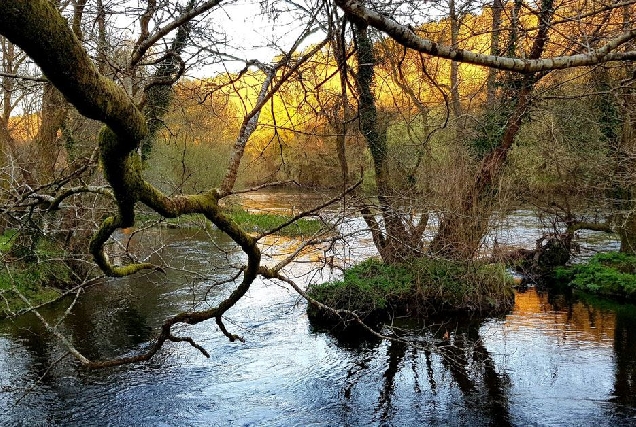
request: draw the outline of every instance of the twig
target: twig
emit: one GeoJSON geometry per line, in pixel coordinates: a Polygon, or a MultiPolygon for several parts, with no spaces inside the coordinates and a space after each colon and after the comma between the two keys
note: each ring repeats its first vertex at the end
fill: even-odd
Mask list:
{"type": "Polygon", "coordinates": [[[302,218],[312,215],[317,212],[334,203],[339,201],[347,194],[351,192],[357,188],[363,182],[360,179],[358,182],[348,188],[338,195],[324,203],[307,211],[302,212],[275,228],[266,232],[259,234],[256,238],[257,241],[264,237],[275,233],[302,218]]]}

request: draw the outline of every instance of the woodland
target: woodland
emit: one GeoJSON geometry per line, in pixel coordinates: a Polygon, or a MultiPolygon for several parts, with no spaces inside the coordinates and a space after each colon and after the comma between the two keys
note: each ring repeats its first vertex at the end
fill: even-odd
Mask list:
{"type": "Polygon", "coordinates": [[[485,259],[507,262],[530,260],[534,271],[568,262],[577,231],[588,230],[615,234],[625,255],[636,255],[636,132],[636,1],[515,0],[467,1],[324,0],[239,2],[218,0],[0,0],[0,193],[3,273],[0,278],[1,302],[8,317],[33,313],[84,367],[101,368],[151,359],[167,341],[186,342],[208,357],[208,352],[192,338],[174,333],[173,326],[213,322],[230,341],[243,339],[225,326],[224,315],[247,293],[255,279],[272,280],[291,287],[311,305],[341,319],[362,321],[355,310],[322,303],[284,271],[299,255],[314,248],[324,249],[350,237],[338,231],[338,221],[320,214],[326,208],[341,207],[340,217],[361,217],[383,264],[393,267],[415,259],[467,263],[485,259]],[[166,319],[145,352],[103,360],[90,360],[39,311],[52,301],[67,301],[67,316],[83,291],[103,278],[162,272],[165,267],[139,258],[116,236],[164,226],[174,220],[198,216],[197,227],[212,227],[225,233],[245,253],[241,266],[225,281],[234,285],[226,297],[207,309],[179,312],[166,319]],[[234,196],[269,188],[290,187],[327,194],[323,202],[262,231],[248,230],[232,213],[234,196]],[[551,227],[532,248],[494,246],[484,254],[484,238],[498,218],[521,205],[532,207],[551,227]],[[275,265],[262,260],[266,238],[295,223],[313,218],[321,226],[299,237],[297,248],[275,265]],[[229,30],[257,24],[261,18],[260,39],[245,41],[229,30]],[[251,57],[253,46],[268,47],[268,59],[251,57]]]}

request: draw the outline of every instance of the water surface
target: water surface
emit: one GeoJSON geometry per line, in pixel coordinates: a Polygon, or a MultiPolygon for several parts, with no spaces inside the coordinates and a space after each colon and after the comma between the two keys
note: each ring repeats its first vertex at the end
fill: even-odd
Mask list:
{"type": "MultiPolygon", "coordinates": [[[[492,319],[429,322],[403,334],[438,343],[434,351],[393,342],[375,341],[345,345],[327,332],[313,330],[305,315],[305,305],[289,287],[266,281],[257,281],[244,299],[227,314],[226,326],[246,339],[245,343],[229,343],[213,322],[177,329],[178,334],[192,336],[212,354],[209,360],[187,344],[168,343],[151,362],[99,371],[88,371],[79,367],[31,315],[0,323],[0,425],[231,426],[488,425],[636,425],[636,307],[543,293],[531,288],[517,295],[514,309],[508,315],[492,319]]],[[[241,253],[222,234],[163,229],[144,238],[160,241],[167,245],[159,255],[173,266],[166,274],[152,273],[102,283],[83,294],[72,314],[59,327],[89,358],[107,358],[144,349],[164,319],[180,310],[210,306],[229,292],[231,284],[217,285],[243,261],[241,253]]],[[[301,281],[324,280],[335,272],[326,267],[318,275],[305,275],[317,265],[302,261],[289,271],[301,281]]],[[[282,248],[295,246],[293,242],[274,237],[268,261],[281,256],[282,248]]],[[[64,312],[65,303],[42,312],[52,322],[64,312]]],[[[307,256],[300,261],[320,260],[321,256],[307,256]]],[[[148,241],[139,241],[140,252],[148,241]]]]}

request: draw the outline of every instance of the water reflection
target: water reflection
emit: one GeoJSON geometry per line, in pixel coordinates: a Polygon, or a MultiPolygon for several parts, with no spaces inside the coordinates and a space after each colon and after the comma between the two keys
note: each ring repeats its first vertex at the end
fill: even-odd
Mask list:
{"type": "MultiPolygon", "coordinates": [[[[240,304],[229,313],[228,324],[247,338],[246,344],[230,343],[210,324],[183,329],[213,354],[209,361],[188,346],[168,344],[151,363],[91,373],[78,368],[32,316],[0,323],[0,425],[281,425],[385,425],[406,426],[415,425],[634,425],[636,416],[636,306],[611,304],[528,290],[517,295],[514,310],[505,317],[483,320],[440,320],[402,333],[435,339],[440,346],[433,352],[396,342],[362,341],[348,347],[328,333],[312,330],[295,293],[279,285],[259,280],[240,304]]],[[[186,245],[173,246],[182,231],[162,230],[161,240],[167,243],[164,253],[154,254],[185,268],[106,282],[86,293],[60,328],[90,357],[100,358],[134,351],[144,346],[167,315],[189,307],[206,292],[211,300],[227,293],[230,286],[212,287],[212,283],[234,271],[221,266],[240,263],[240,254],[228,240],[192,235],[186,245]],[[204,268],[211,273],[204,278],[186,275],[186,271],[204,268]]],[[[42,313],[49,319],[56,320],[67,306],[61,305],[42,313]]],[[[298,263],[293,272],[299,278],[311,271],[310,263],[298,263]]],[[[285,253],[270,253],[273,261],[285,253]]]]}
{"type": "Polygon", "coordinates": [[[353,387],[369,387],[365,377],[371,375],[385,352],[381,385],[379,389],[372,419],[383,425],[493,425],[502,426],[511,425],[508,407],[508,396],[510,382],[506,375],[498,373],[492,358],[479,336],[479,321],[464,320],[444,323],[442,328],[437,325],[428,331],[435,330],[439,338],[443,335],[449,338],[440,344],[436,352],[411,346],[399,341],[386,342],[373,354],[373,359],[369,359],[368,350],[364,357],[354,365],[356,369],[348,373],[348,381],[344,395],[347,399],[351,399],[353,387]],[[404,405],[409,400],[406,412],[404,405]]]}
{"type": "Polygon", "coordinates": [[[527,422],[551,425],[562,423],[565,415],[572,417],[583,417],[590,423],[597,422],[603,425],[629,425],[636,421],[633,397],[633,388],[625,394],[616,391],[625,379],[621,366],[632,367],[636,360],[636,347],[619,337],[620,312],[625,313],[629,324],[633,324],[636,314],[632,305],[609,304],[599,305],[587,300],[573,300],[565,296],[553,296],[531,290],[517,295],[514,311],[501,322],[486,322],[482,327],[482,334],[486,336],[486,344],[492,353],[499,369],[508,374],[513,385],[513,423],[518,424],[527,422]],[[612,404],[621,396],[632,399],[628,407],[612,404]]]}

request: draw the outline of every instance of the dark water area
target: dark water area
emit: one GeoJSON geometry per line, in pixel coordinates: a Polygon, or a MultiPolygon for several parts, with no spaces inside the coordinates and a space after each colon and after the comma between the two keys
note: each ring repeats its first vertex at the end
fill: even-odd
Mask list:
{"type": "MultiPolygon", "coordinates": [[[[210,360],[186,343],[168,343],[151,362],[98,371],[83,370],[31,315],[0,322],[0,426],[72,425],[151,426],[384,426],[459,425],[636,426],[636,306],[589,299],[582,296],[551,295],[533,288],[517,293],[515,307],[507,316],[477,320],[438,320],[400,330],[405,336],[436,344],[432,349],[384,341],[363,341],[356,345],[344,344],[327,332],[314,330],[305,315],[305,305],[291,289],[276,283],[259,280],[225,319],[228,329],[245,337],[245,343],[227,341],[213,322],[177,329],[176,334],[191,336],[211,353],[210,360]]],[[[164,319],[178,311],[212,305],[230,291],[232,284],[217,284],[242,262],[241,254],[228,239],[219,234],[166,229],[145,237],[164,244],[162,251],[145,254],[170,264],[167,274],[153,273],[104,282],[84,292],[72,313],[57,326],[90,358],[107,358],[144,349],[164,319]]],[[[306,255],[288,271],[301,283],[329,279],[332,270],[315,271],[314,255],[306,255]]],[[[273,237],[265,262],[279,258],[286,247],[293,250],[294,242],[273,237]]],[[[68,305],[69,301],[41,312],[54,325],[68,305]]],[[[138,241],[140,253],[150,242],[138,241]]]]}

